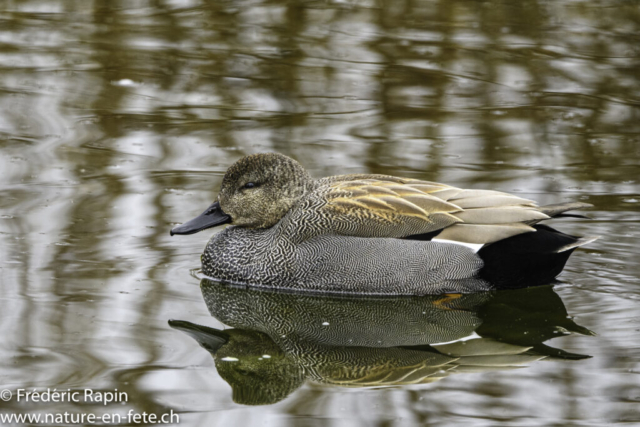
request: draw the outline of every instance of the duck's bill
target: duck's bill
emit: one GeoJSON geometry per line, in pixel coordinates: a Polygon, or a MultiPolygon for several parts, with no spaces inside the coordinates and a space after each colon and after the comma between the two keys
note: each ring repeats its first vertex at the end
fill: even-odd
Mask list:
{"type": "Polygon", "coordinates": [[[186,235],[193,234],[206,229],[231,222],[231,217],[223,212],[218,202],[215,202],[210,206],[200,215],[193,219],[171,229],[170,233],[171,237],[175,234],[180,235],[186,235]]]}
{"type": "Polygon", "coordinates": [[[169,320],[169,325],[173,328],[181,331],[187,334],[193,338],[204,348],[213,354],[214,354],[225,344],[229,341],[229,335],[222,331],[204,326],[185,321],[177,320],[169,320]]]}

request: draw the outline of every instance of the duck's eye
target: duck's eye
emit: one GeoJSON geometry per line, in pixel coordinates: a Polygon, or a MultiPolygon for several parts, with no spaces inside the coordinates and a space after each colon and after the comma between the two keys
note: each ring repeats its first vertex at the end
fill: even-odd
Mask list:
{"type": "Polygon", "coordinates": [[[243,188],[248,189],[254,188],[256,185],[256,184],[252,182],[249,182],[245,184],[243,188]]]}

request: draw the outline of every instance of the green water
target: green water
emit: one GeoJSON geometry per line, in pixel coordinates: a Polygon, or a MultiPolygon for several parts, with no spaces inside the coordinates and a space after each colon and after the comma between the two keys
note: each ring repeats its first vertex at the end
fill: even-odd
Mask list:
{"type": "Polygon", "coordinates": [[[640,424],[640,270],[637,245],[640,225],[640,3],[631,0],[411,1],[18,0],[0,2],[0,327],[0,389],[15,393],[11,401],[0,401],[0,413],[178,413],[181,425],[358,426],[464,425],[505,426],[640,424]],[[466,299],[357,300],[308,299],[215,287],[230,300],[255,308],[255,318],[213,309],[198,275],[199,257],[210,233],[170,238],[168,229],[200,213],[214,198],[226,167],[245,154],[275,150],[298,159],[315,177],[356,172],[383,173],[448,183],[459,187],[497,189],[546,203],[576,200],[594,204],[589,221],[568,218],[554,224],[569,234],[602,236],[600,240],[574,252],[556,287],[466,299]],[[127,403],[16,402],[17,389],[125,391],[127,403]],[[235,340],[213,357],[187,334],[168,325],[169,318],[232,331],[235,340]],[[471,362],[434,344],[471,336],[503,358],[471,362]],[[436,320],[422,324],[420,307],[436,320]],[[278,366],[274,377],[262,362],[278,366]],[[274,356],[259,361],[265,348],[274,356]],[[505,351],[520,356],[505,362],[505,351]]]}

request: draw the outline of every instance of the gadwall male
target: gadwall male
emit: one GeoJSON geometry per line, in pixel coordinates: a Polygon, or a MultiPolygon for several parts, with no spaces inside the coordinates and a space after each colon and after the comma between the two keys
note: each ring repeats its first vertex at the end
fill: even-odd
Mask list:
{"type": "Polygon", "coordinates": [[[211,237],[202,257],[203,273],[212,278],[235,284],[302,291],[361,294],[416,295],[450,293],[467,293],[503,288],[518,288],[547,283],[559,275],[573,249],[596,239],[570,236],[538,223],[553,217],[570,216],[563,212],[592,206],[577,202],[537,207],[535,202],[502,192],[490,190],[461,189],[438,183],[383,175],[363,174],[342,175],[313,179],[298,162],[282,154],[267,153],[247,156],[234,163],[225,174],[217,200],[199,216],[171,230],[171,234],[191,234],[222,224],[233,225],[211,237]],[[462,244],[476,244],[476,250],[462,244]]]}

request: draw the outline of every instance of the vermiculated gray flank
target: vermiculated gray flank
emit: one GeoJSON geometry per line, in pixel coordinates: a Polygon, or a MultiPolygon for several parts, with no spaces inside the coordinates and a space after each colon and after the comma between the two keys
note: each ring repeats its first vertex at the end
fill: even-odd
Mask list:
{"type": "Polygon", "coordinates": [[[280,229],[281,225],[277,224],[271,228],[264,230],[252,230],[239,227],[230,227],[213,236],[206,248],[202,258],[203,271],[207,276],[231,282],[266,287],[320,292],[382,294],[427,294],[453,292],[472,292],[492,289],[490,284],[474,277],[483,264],[481,259],[470,249],[460,245],[385,238],[365,238],[334,235],[319,235],[297,244],[293,243],[280,229]]]}

